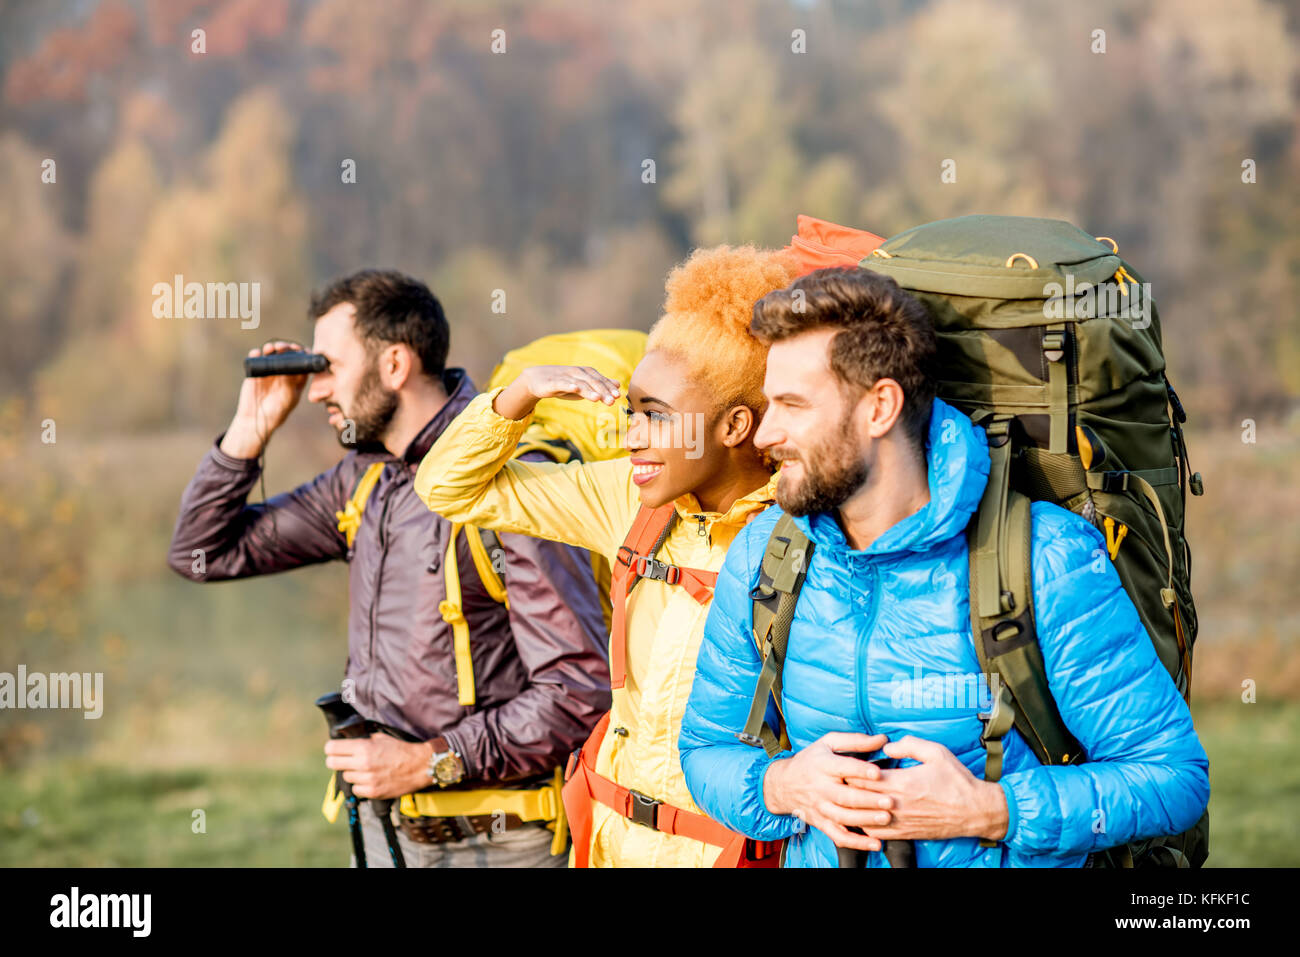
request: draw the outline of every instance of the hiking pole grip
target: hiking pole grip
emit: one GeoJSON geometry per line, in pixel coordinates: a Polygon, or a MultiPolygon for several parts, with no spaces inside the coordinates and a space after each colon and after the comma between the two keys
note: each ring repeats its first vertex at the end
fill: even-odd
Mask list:
{"type": "MultiPolygon", "coordinates": [[[[892,839],[881,841],[881,852],[885,857],[891,868],[916,868],[915,844],[912,840],[892,839]]],[[[856,849],[837,846],[837,868],[862,868],[867,866],[868,853],[856,849]]],[[[860,828],[849,826],[848,830],[855,833],[864,833],[860,828]]]]}
{"type": "MultiPolygon", "coordinates": [[[[407,867],[391,816],[394,799],[358,799],[353,795],[352,786],[343,780],[342,772],[339,772],[339,783],[350,803],[349,808],[359,804],[360,800],[369,800],[383,829],[391,860],[395,869],[403,869],[407,867]]],[[[354,713],[331,727],[331,736],[335,738],[361,738],[368,737],[376,731],[376,723],[362,718],[360,714],[354,713]]],[[[359,839],[360,829],[358,820],[358,828],[354,838],[354,844],[359,839]]]]}
{"type": "MultiPolygon", "coordinates": [[[[331,739],[352,738],[369,736],[365,721],[356,710],[337,693],[330,693],[317,699],[315,703],[324,714],[331,739]]],[[[359,800],[353,792],[351,784],[344,779],[341,771],[335,771],[336,786],[343,795],[348,816],[349,830],[357,868],[367,868],[363,834],[360,819],[359,800]]]]}
{"type": "MultiPolygon", "coordinates": [[[[865,866],[866,853],[853,848],[837,846],[837,868],[860,868],[865,866]]],[[[851,827],[848,830],[861,833],[860,829],[851,827]]]]}

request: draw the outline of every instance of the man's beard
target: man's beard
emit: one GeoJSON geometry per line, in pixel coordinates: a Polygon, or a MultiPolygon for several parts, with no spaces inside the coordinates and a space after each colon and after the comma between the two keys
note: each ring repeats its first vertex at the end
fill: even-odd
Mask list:
{"type": "Polygon", "coordinates": [[[828,442],[798,456],[804,475],[796,490],[790,488],[791,483],[783,476],[778,480],[776,498],[779,506],[794,517],[834,511],[862,487],[869,474],[868,466],[862,461],[861,452],[853,435],[851,420],[844,418],[836,435],[828,442]]]}
{"type": "Polygon", "coordinates": [[[345,441],[346,422],[338,437],[341,445],[345,448],[381,443],[398,407],[398,392],[383,387],[376,369],[370,368],[363,374],[353,405],[352,415],[348,416],[354,427],[354,442],[345,441]]]}

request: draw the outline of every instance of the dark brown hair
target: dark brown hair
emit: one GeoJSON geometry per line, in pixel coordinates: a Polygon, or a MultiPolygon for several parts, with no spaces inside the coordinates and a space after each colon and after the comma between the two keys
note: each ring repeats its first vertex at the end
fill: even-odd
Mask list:
{"type": "Polygon", "coordinates": [[[418,355],[425,375],[437,379],[444,372],[449,346],[450,332],[441,304],[425,284],[402,273],[392,270],[365,269],[337,280],[312,298],[308,315],[313,321],[341,303],[351,303],[356,311],[355,328],[372,358],[383,345],[399,343],[407,345],[418,355]]]}
{"type": "Polygon", "coordinates": [[[892,279],[856,266],[819,269],[794,281],[789,287],[766,295],[754,305],[751,332],[769,344],[816,330],[831,328],[840,330],[831,340],[829,355],[830,367],[850,395],[859,395],[882,377],[896,380],[904,393],[904,405],[900,418],[904,432],[918,450],[924,450],[936,386],[932,371],[937,341],[927,309],[892,279]]]}

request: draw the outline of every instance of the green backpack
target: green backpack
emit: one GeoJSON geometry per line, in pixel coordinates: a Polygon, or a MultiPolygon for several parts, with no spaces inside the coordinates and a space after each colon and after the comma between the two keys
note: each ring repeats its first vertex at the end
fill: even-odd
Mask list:
{"type": "MultiPolygon", "coordinates": [[[[1002,738],[1013,725],[1044,765],[1074,764],[1087,757],[1064,725],[1049,689],[1035,630],[1029,554],[1029,501],[1047,500],[1080,514],[1104,533],[1111,558],[1163,663],[1186,700],[1189,696],[1197,620],[1190,590],[1190,552],[1183,535],[1186,493],[1203,494],[1200,474],[1190,472],[1182,426],[1187,418],[1165,372],[1158,316],[1148,290],[1107,237],[1095,238],[1063,221],[978,214],[918,226],[889,239],[860,265],[895,279],[929,309],[938,335],[938,394],[986,429],[992,465],[984,498],[969,526],[972,632],[983,672],[1001,677],[1000,695],[983,719],[987,781],[1001,778],[1002,738]]],[[[781,708],[780,680],[790,622],[812,546],[785,515],[771,534],[753,599],[754,638],[764,662],[743,740],[773,752],[790,747],[783,724],[774,732],[763,721],[769,694],[781,708]]],[[[1208,814],[1182,835],[1147,840],[1091,856],[1091,866],[1201,866],[1208,853],[1208,814]]]]}

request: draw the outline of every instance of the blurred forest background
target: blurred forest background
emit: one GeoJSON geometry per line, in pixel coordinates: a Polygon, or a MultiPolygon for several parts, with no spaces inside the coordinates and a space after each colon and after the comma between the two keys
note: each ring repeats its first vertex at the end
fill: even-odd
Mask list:
{"type": "MultiPolygon", "coordinates": [[[[648,327],[657,315],[666,271],[695,245],[725,241],[785,245],[801,212],[889,235],[926,220],[974,212],[1059,217],[1113,238],[1155,287],[1173,380],[1189,412],[1191,464],[1205,476],[1206,496],[1188,502],[1200,626],[1193,701],[1214,778],[1212,864],[1300,864],[1300,593],[1300,319],[1300,8],[1279,0],[1096,0],[1088,5],[1010,0],[494,2],[487,0],[94,0],[0,3],[0,533],[0,670],[105,672],[105,715],[89,722],[78,712],[0,711],[0,864],[336,864],[347,861],[345,833],[320,821],[322,723],[310,701],[338,683],[345,657],[345,569],[328,566],[254,582],[196,587],[165,569],[165,553],[182,487],[234,408],[243,353],[273,336],[309,341],[308,293],[331,277],[368,265],[398,267],[428,281],[449,312],[453,359],[481,382],[502,352],[547,332],[602,326],[648,327]],[[261,321],[154,318],[152,286],[180,274],[188,281],[261,282],[261,321]],[[940,182],[943,160],[956,160],[956,183],[940,182]],[[506,314],[491,311],[494,289],[507,291],[506,314]],[[490,51],[495,29],[505,30],[505,53],[490,51]]],[[[305,403],[267,452],[268,494],[308,479],[340,455],[322,413],[305,403]]]]}

